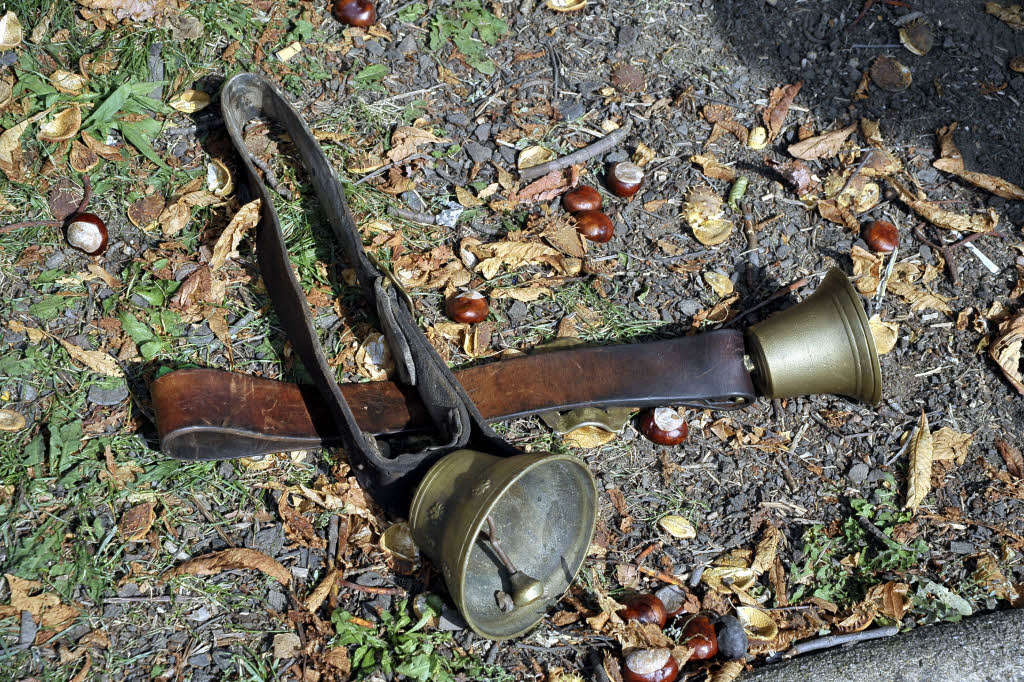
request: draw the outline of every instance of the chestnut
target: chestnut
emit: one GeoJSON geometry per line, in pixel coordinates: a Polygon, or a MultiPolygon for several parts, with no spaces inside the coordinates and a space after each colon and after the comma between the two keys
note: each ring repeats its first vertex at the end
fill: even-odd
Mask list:
{"type": "Polygon", "coordinates": [[[96,214],[81,212],[70,215],[66,222],[65,233],[69,245],[91,256],[99,255],[106,250],[108,239],[108,231],[103,221],[96,214]]]}
{"type": "Polygon", "coordinates": [[[629,653],[625,658],[625,663],[622,677],[625,682],[672,682],[677,678],[679,671],[679,665],[669,649],[665,648],[655,649],[637,649],[629,653]]]}
{"type": "Polygon", "coordinates": [[[607,172],[606,184],[611,192],[621,198],[631,198],[638,192],[644,182],[644,172],[639,166],[631,162],[619,162],[610,166],[607,172]]]}
{"type": "Polygon", "coordinates": [[[685,591],[679,587],[674,585],[668,585],[656,591],[655,596],[659,598],[665,607],[667,618],[673,618],[683,612],[687,595],[685,591]]]}
{"type": "Polygon", "coordinates": [[[713,626],[708,618],[702,615],[696,615],[687,621],[684,627],[683,634],[684,641],[682,643],[693,650],[692,660],[703,660],[713,657],[718,651],[717,635],[713,626]]]}
{"type": "Polygon", "coordinates": [[[601,195],[595,188],[588,186],[581,186],[565,194],[562,201],[564,209],[571,213],[577,213],[585,211],[600,210],[603,202],[601,195]]]}
{"type": "Polygon", "coordinates": [[[575,215],[577,231],[589,240],[598,243],[606,243],[610,241],[614,234],[614,227],[610,218],[605,214],[597,210],[587,210],[575,215]]]}
{"type": "Polygon", "coordinates": [[[900,240],[900,236],[898,228],[891,223],[884,221],[874,221],[869,223],[863,232],[862,237],[869,247],[874,251],[882,253],[891,253],[897,246],[900,240]]]}
{"type": "Polygon", "coordinates": [[[675,409],[662,407],[649,410],[640,417],[640,431],[647,438],[657,444],[667,446],[675,446],[685,441],[688,436],[688,426],[682,416],[675,409]]]}
{"type": "Polygon", "coordinates": [[[652,594],[643,594],[632,598],[618,614],[624,620],[633,620],[643,623],[654,623],[663,628],[667,620],[667,614],[665,606],[659,598],[652,594]]]}
{"type": "Polygon", "coordinates": [[[473,324],[485,320],[489,312],[489,306],[486,298],[479,292],[471,290],[457,293],[451,296],[446,302],[446,311],[450,319],[456,322],[473,324]]]}
{"type": "Polygon", "coordinates": [[[332,9],[333,15],[339,22],[357,27],[365,27],[373,25],[377,19],[375,5],[371,0],[336,0],[332,9]]]}

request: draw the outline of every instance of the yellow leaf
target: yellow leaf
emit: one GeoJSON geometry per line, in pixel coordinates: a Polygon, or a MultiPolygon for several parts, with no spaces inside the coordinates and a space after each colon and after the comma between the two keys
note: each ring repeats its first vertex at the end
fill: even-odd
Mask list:
{"type": "Polygon", "coordinates": [[[205,92],[193,89],[189,89],[180,94],[169,102],[169,106],[180,112],[189,114],[197,112],[203,109],[209,105],[211,101],[210,96],[205,92]]]}
{"type": "Polygon", "coordinates": [[[25,417],[16,411],[4,409],[0,409],[0,431],[17,431],[23,429],[26,425],[26,421],[25,417]]]}
{"type": "Polygon", "coordinates": [[[772,524],[766,521],[764,534],[761,540],[756,547],[754,559],[751,565],[751,569],[754,573],[759,575],[769,570],[774,563],[778,552],[778,547],[782,539],[782,533],[772,524]]]}
{"type": "Polygon", "coordinates": [[[554,151],[538,145],[525,148],[519,155],[517,161],[517,168],[521,171],[547,162],[553,159],[556,155],[554,151]]]}
{"type": "Polygon", "coordinates": [[[91,370],[107,376],[120,377],[125,376],[116,359],[105,352],[82,349],[64,339],[57,339],[69,354],[76,360],[87,366],[91,370]]]}
{"type": "Polygon", "coordinates": [[[240,548],[233,548],[212,553],[189,560],[166,572],[160,577],[160,581],[164,582],[174,577],[184,575],[214,575],[227,570],[249,569],[262,571],[282,584],[286,586],[290,583],[292,577],[287,568],[266,554],[255,550],[240,548]]]}
{"type": "Polygon", "coordinates": [[[457,186],[456,189],[456,194],[458,201],[463,207],[472,208],[482,206],[484,202],[483,202],[475,196],[466,188],[457,186]]]}
{"type": "Polygon", "coordinates": [[[616,434],[605,430],[595,426],[583,426],[564,435],[564,440],[567,445],[583,449],[592,449],[601,446],[610,442],[616,438],[616,434]]]}
{"type": "Polygon", "coordinates": [[[969,447],[974,438],[974,434],[961,433],[949,427],[944,427],[932,433],[933,443],[933,459],[938,460],[955,460],[958,465],[962,465],[966,458],[969,447]]]}
{"type": "Polygon", "coordinates": [[[40,141],[49,142],[58,142],[67,140],[78,134],[82,124],[81,111],[78,106],[72,106],[59,113],[51,120],[41,125],[37,137],[40,141]]]}
{"type": "Polygon", "coordinates": [[[732,293],[734,289],[733,283],[729,277],[721,273],[710,271],[704,273],[703,277],[707,283],[712,289],[717,296],[723,297],[732,293]]]}
{"type": "Polygon", "coordinates": [[[696,531],[693,525],[686,518],[676,515],[669,515],[661,518],[657,524],[666,532],[675,538],[684,539],[692,539],[696,537],[696,531]]]}
{"type": "Polygon", "coordinates": [[[898,339],[898,335],[899,327],[897,323],[884,321],[881,320],[877,313],[869,320],[869,324],[878,355],[883,355],[889,353],[895,346],[898,339]]]}
{"type": "Polygon", "coordinates": [[[931,489],[931,477],[933,462],[933,440],[925,413],[923,409],[916,431],[912,437],[910,445],[910,456],[908,476],[908,486],[906,503],[904,508],[916,511],[931,489]]]}
{"type": "Polygon", "coordinates": [[[18,18],[13,12],[7,11],[0,20],[0,51],[12,50],[22,43],[23,33],[22,27],[18,18]]]}

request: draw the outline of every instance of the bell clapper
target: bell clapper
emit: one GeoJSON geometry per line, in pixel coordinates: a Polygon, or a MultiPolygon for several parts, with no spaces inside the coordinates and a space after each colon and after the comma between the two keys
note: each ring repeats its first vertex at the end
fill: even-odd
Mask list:
{"type": "Polygon", "coordinates": [[[508,573],[513,587],[512,600],[516,607],[524,607],[543,597],[544,591],[543,585],[536,579],[518,570],[501,546],[499,542],[495,525],[492,518],[487,516],[487,534],[490,545],[508,573]]]}

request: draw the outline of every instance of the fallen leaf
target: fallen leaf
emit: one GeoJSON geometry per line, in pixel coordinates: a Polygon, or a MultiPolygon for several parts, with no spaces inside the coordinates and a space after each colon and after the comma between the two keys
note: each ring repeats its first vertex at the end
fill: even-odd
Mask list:
{"type": "Polygon", "coordinates": [[[1006,465],[1007,470],[1013,475],[1024,480],[1024,457],[1018,448],[1001,439],[996,439],[995,444],[1006,465]]]}
{"type": "Polygon", "coordinates": [[[469,208],[479,207],[484,205],[484,202],[472,194],[467,188],[458,186],[455,189],[458,202],[464,207],[469,208]]]}
{"type": "Polygon", "coordinates": [[[711,188],[699,187],[690,191],[683,208],[685,217],[695,236],[704,245],[715,245],[725,242],[730,236],[734,228],[733,221],[724,218],[721,199],[711,188]]]}
{"type": "Polygon", "coordinates": [[[85,76],[61,69],[57,69],[49,77],[53,85],[57,90],[66,94],[77,95],[83,90],[87,81],[85,76]]]}
{"type": "Polygon", "coordinates": [[[717,296],[724,297],[733,293],[734,287],[733,283],[727,275],[717,272],[711,271],[703,273],[703,278],[712,289],[717,296]]]}
{"type": "Polygon", "coordinates": [[[755,550],[754,558],[751,564],[751,569],[755,574],[759,575],[769,570],[774,565],[778,552],[778,548],[782,540],[782,535],[778,528],[770,522],[766,522],[763,535],[755,550]]]}
{"type": "Polygon", "coordinates": [[[23,415],[13,410],[4,409],[0,409],[0,431],[5,431],[9,432],[18,431],[25,428],[27,422],[23,415]]]}
{"type": "Polygon", "coordinates": [[[812,160],[836,156],[844,143],[857,128],[857,124],[852,124],[847,127],[803,140],[789,146],[787,151],[794,157],[804,160],[812,160]]]}
{"type": "Polygon", "coordinates": [[[767,108],[763,113],[762,118],[768,131],[769,141],[775,138],[781,131],[795,96],[799,93],[803,83],[799,82],[778,88],[772,90],[767,108]]]}
{"type": "Polygon", "coordinates": [[[911,439],[909,455],[908,480],[907,498],[904,508],[916,511],[930,490],[933,461],[933,441],[926,416],[923,409],[916,430],[911,439]]]}
{"type": "Polygon", "coordinates": [[[684,517],[676,515],[668,515],[663,517],[658,521],[658,525],[666,532],[674,538],[683,539],[692,539],[696,537],[696,530],[690,521],[684,517]]]}
{"type": "Polygon", "coordinates": [[[83,130],[81,137],[86,147],[99,157],[109,161],[122,162],[128,160],[121,148],[109,145],[99,141],[94,138],[88,133],[83,130]]]}
{"type": "Polygon", "coordinates": [[[447,138],[439,138],[431,131],[413,127],[401,126],[396,128],[391,137],[392,148],[387,153],[387,158],[394,163],[400,163],[416,153],[419,147],[429,144],[448,142],[447,138]]]}
{"type": "Polygon", "coordinates": [[[996,17],[1015,30],[1024,30],[1024,9],[1020,4],[1008,5],[1005,6],[995,2],[987,2],[985,5],[985,12],[996,17]]]}
{"type": "Polygon", "coordinates": [[[4,51],[11,50],[20,45],[23,39],[23,30],[20,22],[17,16],[12,12],[8,10],[0,20],[0,50],[4,51]]]}
{"type": "Polygon", "coordinates": [[[59,342],[72,357],[93,371],[110,377],[123,377],[124,373],[116,359],[107,353],[101,351],[85,350],[66,340],[58,338],[59,342]]]}
{"type": "Polygon", "coordinates": [[[81,109],[77,106],[72,106],[55,115],[53,119],[41,125],[37,136],[38,140],[46,142],[59,142],[68,140],[78,134],[82,124],[81,109]]]}
{"type": "Polygon", "coordinates": [[[69,161],[71,168],[77,172],[82,173],[88,172],[94,168],[99,162],[99,157],[90,149],[76,139],[72,141],[69,156],[69,161]]]}
{"type": "Polygon", "coordinates": [[[256,199],[241,207],[224,230],[215,244],[209,264],[211,270],[216,270],[224,265],[228,259],[236,255],[236,250],[245,232],[255,228],[260,219],[261,199],[256,199]]]}
{"type": "Polygon", "coordinates": [[[1024,342],[1024,311],[1014,317],[1002,323],[999,328],[999,335],[989,348],[989,355],[999,365],[1007,379],[1020,393],[1024,395],[1024,377],[1021,372],[1021,349],[1024,342]]]}
{"type": "Polygon", "coordinates": [[[749,137],[749,132],[746,127],[733,119],[734,112],[731,107],[721,104],[708,104],[702,108],[702,116],[713,125],[712,131],[704,146],[714,142],[727,132],[735,136],[743,145],[747,145],[749,137]]]}
{"type": "Polygon", "coordinates": [[[778,633],[778,626],[768,611],[752,606],[740,606],[735,609],[737,618],[748,636],[752,639],[766,641],[774,640],[778,633]]]}
{"type": "Polygon", "coordinates": [[[566,445],[573,447],[584,449],[591,449],[599,447],[613,441],[618,436],[614,433],[596,426],[583,426],[564,435],[564,441],[566,445]]]}
{"type": "Polygon", "coordinates": [[[944,427],[932,433],[933,443],[933,459],[938,460],[954,460],[957,465],[962,465],[967,457],[969,447],[974,438],[974,434],[962,433],[955,430],[950,427],[944,427]]]}
{"type": "Polygon", "coordinates": [[[957,231],[980,232],[988,232],[993,230],[998,226],[999,216],[995,209],[989,208],[986,213],[971,215],[962,215],[943,209],[940,205],[918,198],[907,190],[903,185],[890,177],[888,181],[906,205],[923,218],[936,226],[957,231]]]}
{"type": "Polygon", "coordinates": [[[961,152],[956,146],[953,137],[958,124],[954,122],[949,125],[938,130],[937,134],[940,142],[941,158],[932,163],[935,168],[959,177],[976,186],[1000,197],[1011,200],[1024,201],[1024,189],[996,176],[966,170],[961,152]]]}
{"type": "Polygon", "coordinates": [[[518,156],[517,161],[517,168],[521,171],[545,163],[554,159],[557,155],[554,151],[538,145],[534,145],[523,149],[518,156]]]}
{"type": "Polygon", "coordinates": [[[563,172],[555,170],[550,172],[516,192],[512,192],[509,196],[509,202],[513,204],[526,203],[537,203],[547,201],[569,190],[572,186],[570,180],[566,178],[563,172]]]}
{"type": "Polygon", "coordinates": [[[180,112],[188,114],[196,113],[209,105],[211,101],[209,94],[198,90],[189,89],[183,92],[168,103],[169,106],[180,112]]]}
{"type": "Polygon", "coordinates": [[[952,299],[947,297],[917,288],[907,282],[890,280],[887,284],[887,291],[898,296],[910,305],[912,310],[917,311],[932,309],[938,310],[948,315],[952,315],[952,310],[947,303],[952,299]]]}
{"type": "Polygon", "coordinates": [[[286,586],[290,583],[292,577],[288,569],[265,553],[250,549],[240,548],[233,548],[212,553],[186,561],[161,575],[159,581],[164,582],[181,575],[215,575],[227,570],[235,570],[244,569],[261,571],[286,586]]]}
{"type": "Polygon", "coordinates": [[[709,682],[734,682],[739,679],[745,668],[745,663],[742,659],[723,662],[710,676],[709,682]]]}
{"type": "Polygon", "coordinates": [[[158,192],[144,196],[132,203],[129,207],[127,213],[129,219],[136,227],[144,228],[154,222],[160,217],[165,206],[165,201],[163,195],[158,192]]]}
{"type": "Polygon", "coordinates": [[[115,18],[119,20],[130,20],[134,22],[146,21],[157,17],[167,10],[166,6],[166,0],[77,0],[79,4],[90,9],[103,10],[110,10],[115,18]]]}
{"type": "Polygon", "coordinates": [[[41,582],[23,579],[9,573],[5,574],[10,600],[9,605],[0,605],[0,618],[19,617],[22,611],[28,611],[40,627],[34,642],[38,646],[59,633],[59,626],[78,616],[81,611],[74,606],[62,603],[60,598],[56,593],[42,591],[44,587],[41,582]]]}
{"type": "Polygon", "coordinates": [[[875,585],[868,589],[865,600],[873,603],[881,614],[893,620],[899,622],[911,607],[912,602],[908,595],[910,585],[890,581],[886,583],[875,585]]]}
{"type": "Polygon", "coordinates": [[[707,177],[727,182],[731,182],[735,180],[737,176],[736,171],[731,167],[724,165],[717,161],[712,154],[698,154],[690,157],[690,161],[701,166],[703,172],[707,177]]]}
{"type": "Polygon", "coordinates": [[[165,208],[158,217],[158,221],[160,225],[163,236],[168,237],[172,237],[186,227],[191,217],[191,207],[184,201],[179,201],[165,208]]]}
{"type": "Polygon", "coordinates": [[[644,143],[638,143],[632,156],[631,161],[638,166],[642,168],[646,166],[656,158],[656,152],[644,143]]]}
{"type": "Polygon", "coordinates": [[[971,576],[972,580],[984,589],[988,595],[1011,602],[1017,599],[1018,595],[1014,586],[1002,571],[994,557],[986,552],[981,554],[977,558],[976,568],[971,576]]]}
{"type": "Polygon", "coordinates": [[[119,531],[126,542],[132,542],[144,539],[155,520],[155,502],[151,500],[134,506],[127,511],[121,518],[118,524],[119,531]]]}
{"type": "Polygon", "coordinates": [[[877,352],[880,356],[889,353],[895,346],[898,339],[899,325],[894,322],[882,321],[877,313],[869,319],[869,324],[877,352]]]}
{"type": "Polygon", "coordinates": [[[383,381],[394,368],[394,361],[389,347],[382,333],[375,332],[368,335],[355,353],[354,360],[359,374],[373,381],[383,381]]]}

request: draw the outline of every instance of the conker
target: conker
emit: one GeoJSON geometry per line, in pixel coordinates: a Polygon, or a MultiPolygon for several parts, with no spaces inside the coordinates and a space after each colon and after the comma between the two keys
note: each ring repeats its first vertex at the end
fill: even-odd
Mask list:
{"type": "Polygon", "coordinates": [[[668,648],[659,648],[657,649],[638,649],[631,652],[626,656],[623,677],[624,682],[672,682],[677,678],[680,667],[668,648]]]}
{"type": "Polygon", "coordinates": [[[674,585],[668,585],[658,590],[655,594],[662,602],[666,611],[667,618],[671,619],[683,612],[687,595],[685,591],[679,587],[674,585]]]}
{"type": "Polygon", "coordinates": [[[631,162],[620,162],[614,164],[608,169],[606,182],[610,191],[617,196],[623,198],[631,198],[637,193],[643,184],[644,176],[643,170],[637,165],[631,162]]]}
{"type": "Polygon", "coordinates": [[[867,225],[862,234],[862,237],[869,247],[874,251],[882,253],[890,253],[896,248],[900,240],[900,236],[898,228],[891,223],[884,221],[873,221],[867,225]]]}
{"type": "Polygon", "coordinates": [[[680,413],[671,408],[654,408],[641,415],[640,430],[643,435],[656,444],[667,446],[675,446],[685,441],[688,436],[688,426],[680,413]]]}
{"type": "Polygon", "coordinates": [[[108,241],[108,231],[103,221],[95,214],[82,212],[73,214],[66,221],[65,235],[69,245],[91,256],[99,255],[106,250],[108,241]]]}
{"type": "Polygon", "coordinates": [[[683,644],[693,650],[692,660],[703,660],[713,657],[718,651],[717,635],[713,626],[707,616],[697,615],[690,619],[686,624],[683,631],[683,644]]]}
{"type": "Polygon", "coordinates": [[[449,318],[456,322],[473,324],[485,320],[489,312],[489,306],[486,298],[480,293],[476,291],[465,291],[454,294],[447,300],[446,309],[449,318]]]}
{"type": "Polygon", "coordinates": [[[610,218],[599,210],[588,210],[580,213],[575,216],[576,222],[576,230],[588,240],[599,243],[606,243],[610,241],[614,234],[614,227],[610,218]]]}
{"type": "Polygon", "coordinates": [[[618,615],[625,620],[633,620],[643,623],[654,623],[663,628],[667,620],[667,614],[665,606],[659,598],[652,594],[641,594],[628,601],[625,607],[618,615]]]}
{"type": "Polygon", "coordinates": [[[334,16],[339,22],[358,27],[367,27],[375,23],[377,19],[375,5],[371,0],[338,0],[334,3],[332,11],[334,16]]]}
{"type": "Polygon", "coordinates": [[[595,188],[588,186],[581,186],[565,194],[562,201],[564,209],[571,213],[577,213],[585,211],[600,210],[603,202],[601,195],[595,188]]]}

